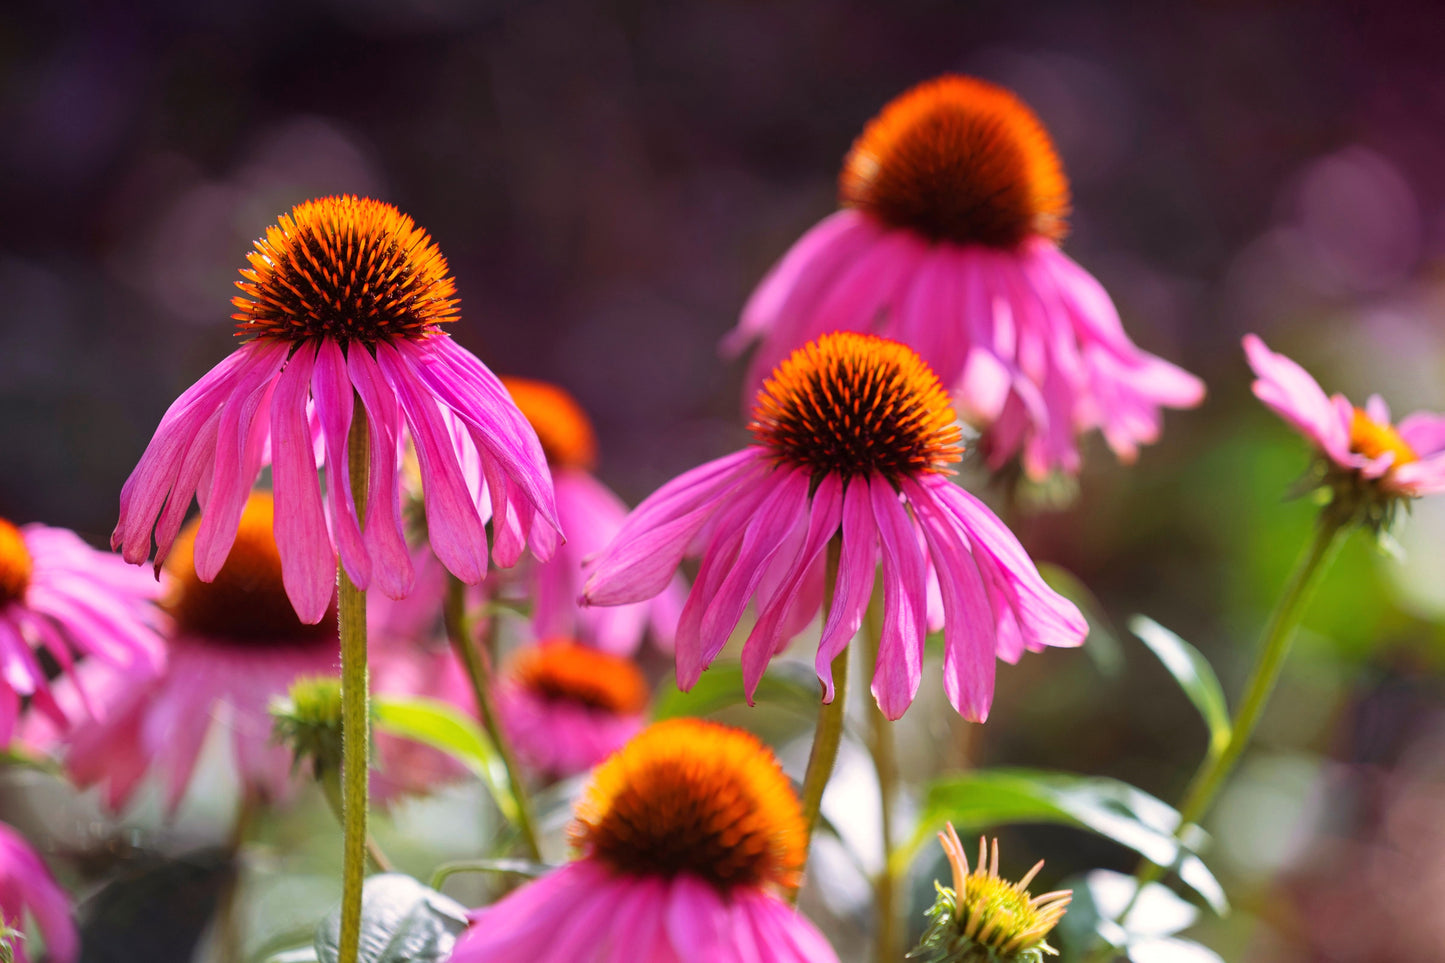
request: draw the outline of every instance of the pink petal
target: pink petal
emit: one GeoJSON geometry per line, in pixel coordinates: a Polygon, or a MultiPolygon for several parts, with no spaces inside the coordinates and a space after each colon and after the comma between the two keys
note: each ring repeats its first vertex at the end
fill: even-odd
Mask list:
{"type": "Polygon", "coordinates": [[[344,354],[335,342],[327,340],[320,344],[312,378],[311,389],[325,441],[326,461],[326,491],[330,528],[341,559],[353,583],[363,590],[369,587],[371,576],[371,562],[361,532],[349,472],[349,434],[352,423],[355,392],[351,383],[344,354]]]}
{"type": "Polygon", "coordinates": [[[925,633],[926,605],[924,594],[926,569],[915,532],[898,495],[884,479],[876,476],[868,480],[872,507],[883,551],[884,616],[882,634],[871,690],[885,716],[891,720],[899,719],[912,701],[920,684],[925,633]]]}
{"type": "Polygon", "coordinates": [[[825,689],[823,702],[831,702],[835,694],[831,665],[856,634],[872,594],[878,555],[877,529],[870,504],[869,486],[866,479],[853,479],[845,488],[842,515],[842,544],[833,605],[827,616],[815,661],[816,672],[825,689]]]}
{"type": "Polygon", "coordinates": [[[350,351],[347,360],[349,380],[364,406],[369,429],[370,464],[364,537],[377,586],[388,598],[401,599],[410,593],[415,577],[410,555],[405,542],[397,484],[399,460],[400,403],[368,351],[350,351]]]}
{"type": "Polygon", "coordinates": [[[277,381],[272,406],[272,440],[273,484],[276,506],[273,526],[285,589],[302,623],[315,624],[325,616],[334,595],[337,559],[326,524],[306,409],[317,352],[308,346],[298,349],[277,381]]]}

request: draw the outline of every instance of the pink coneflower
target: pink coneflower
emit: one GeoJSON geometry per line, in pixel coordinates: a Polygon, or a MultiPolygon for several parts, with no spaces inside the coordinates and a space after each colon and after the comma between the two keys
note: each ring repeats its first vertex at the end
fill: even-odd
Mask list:
{"type": "Polygon", "coordinates": [[[983,448],[995,468],[1019,453],[1030,475],[1079,470],[1078,435],[1098,427],[1119,457],[1131,460],[1139,445],[1157,440],[1163,407],[1192,407],[1204,397],[1200,380],[1135,346],[1124,331],[1112,302],[1097,281],[1058,249],[1070,203],[1067,181],[1048,134],[1031,110],[1007,90],[975,79],[947,75],[915,87],[887,105],[852,146],[840,176],[840,210],[807,232],[772,270],[750,299],[728,344],[733,350],[760,338],[746,384],[749,392],[760,386],[768,371],[800,344],[833,330],[869,331],[912,345],[960,400],[965,415],[985,429],[983,448]]]}
{"type": "Polygon", "coordinates": [[[1255,395],[1314,444],[1333,466],[1379,488],[1384,494],[1413,497],[1445,491],[1445,416],[1427,412],[1415,412],[1393,425],[1389,408],[1379,395],[1370,396],[1363,409],[1355,407],[1342,395],[1327,396],[1314,378],[1293,360],[1269,350],[1260,338],[1251,334],[1243,339],[1246,355],[1258,379],[1252,384],[1255,395]]]}
{"type": "Polygon", "coordinates": [[[621,747],[642,728],[649,695],[644,677],[632,661],[557,638],[519,650],[509,661],[498,683],[497,704],[505,733],[525,765],[549,777],[564,777],[588,770],[621,747]]]}
{"type": "Polygon", "coordinates": [[[858,631],[881,557],[885,621],[871,690],[888,718],[898,719],[913,700],[921,680],[928,588],[936,576],[945,632],[944,687],[953,706],[971,720],[986,719],[993,691],[995,655],[1013,663],[1027,650],[1081,644],[1087,625],[1077,609],[1047,586],[1012,533],[976,498],[947,480],[948,465],[961,459],[960,430],[939,381],[911,348],[875,336],[837,332],[801,348],[780,365],[759,393],[751,427],[756,444],[675,478],[635,509],[589,579],[585,600],[600,605],[634,602],[660,592],[685,554],[701,555],[701,569],[682,613],[676,640],[677,677],[682,689],[689,689],[726,643],[751,598],[757,601],[758,619],[743,648],[742,664],[750,698],[769,661],[820,608],[824,549],[835,535],[842,536],[837,578],[815,663],[828,702],[833,694],[831,664],[858,631]]]}
{"type": "MultiPolygon", "coordinates": [[[[79,938],[72,916],[70,901],[39,857],[24,838],[7,825],[0,823],[0,922],[23,934],[27,915],[33,920],[45,944],[46,958],[50,963],[72,963],[79,954],[79,938]]],[[[26,940],[16,938],[10,944],[16,963],[29,963],[26,940]]]]}
{"type": "Polygon", "coordinates": [[[589,419],[576,400],[558,386],[529,379],[503,377],[502,382],[537,433],[553,477],[559,519],[568,539],[549,560],[524,567],[518,574],[532,602],[532,628],[537,638],[567,637],[620,656],[635,653],[649,631],[658,646],[670,650],[686,587],[679,578],[650,602],[604,608],[583,608],[577,603],[585,578],[582,561],[605,548],[620,528],[628,510],[622,500],[591,473],[597,458],[596,438],[589,419]]]}
{"type": "Polygon", "coordinates": [[[486,519],[477,504],[489,501],[495,558],[503,567],[515,563],[528,539],[539,558],[549,556],[558,538],[550,479],[535,435],[492,372],[440,329],[456,317],[455,289],[444,259],[428,234],[389,204],[347,196],[305,202],[256,242],[235,303],[243,344],[173,403],[122,492],[120,520],[111,541],[132,563],[145,560],[154,530],[158,566],[166,557],[195,494],[204,510],[195,550],[196,571],[204,582],[215,578],[227,557],[246,495],[269,457],[277,506],[276,533],[287,593],[304,622],[317,622],[331,605],[337,554],[354,584],[400,598],[410,590],[413,575],[402,532],[398,481],[402,437],[410,437],[418,453],[431,546],[448,569],[469,584],[481,580],[487,569],[486,519]],[[348,441],[357,397],[369,429],[366,523],[361,526],[350,486],[333,482],[348,475],[348,441]],[[463,470],[466,463],[479,464],[486,492],[463,470]],[[328,483],[324,497],[316,473],[322,452],[328,483]]]}
{"type": "Polygon", "coordinates": [[[275,799],[289,793],[291,757],[286,747],[272,744],[268,705],[300,676],[335,675],[339,654],[334,619],[315,626],[300,622],[287,597],[277,545],[272,533],[274,509],[271,495],[257,491],[247,500],[237,521],[234,543],[224,564],[212,581],[200,581],[192,562],[203,521],[192,521],[182,530],[165,567],[169,582],[163,605],[174,621],[167,641],[168,657],[165,672],[148,685],[127,685],[113,680],[109,691],[95,700],[109,705],[98,720],[73,732],[65,756],[66,767],[79,785],[105,784],[104,799],[114,809],[125,807],[145,774],[155,772],[163,779],[167,804],[173,811],[183,798],[207,735],[215,723],[225,729],[243,790],[254,798],[275,799]]]}
{"type": "Polygon", "coordinates": [[[109,553],[93,550],[71,531],[31,523],[21,529],[0,517],[0,685],[0,747],[10,744],[23,696],[61,728],[67,724],[67,716],[52,696],[46,674],[35,652],[43,648],[67,674],[74,669],[74,654],[95,657],[135,680],[154,672],[160,661],[161,644],[154,627],[160,615],[152,602],[160,593],[156,582],[109,553]]]}
{"type": "Polygon", "coordinates": [[[677,719],[651,726],[596,770],[577,808],[571,835],[581,857],[475,913],[453,952],[453,963],[532,963],[539,960],[566,960],[578,963],[836,963],[837,956],[819,931],[779,897],[798,884],[806,858],[806,829],[798,800],[771,752],[747,732],[693,719],[677,719]]]}

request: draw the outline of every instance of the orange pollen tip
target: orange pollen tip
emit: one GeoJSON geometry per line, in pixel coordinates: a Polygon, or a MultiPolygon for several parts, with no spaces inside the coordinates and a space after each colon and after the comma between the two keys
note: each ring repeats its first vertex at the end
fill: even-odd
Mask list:
{"type": "Polygon", "coordinates": [[[593,427],[585,412],[572,396],[560,387],[546,382],[518,377],[503,377],[502,381],[513,400],[536,432],[549,465],[555,468],[590,470],[595,466],[597,458],[597,443],[593,427]]]}
{"type": "Polygon", "coordinates": [[[239,336],[299,342],[327,338],[345,344],[356,341],[366,344],[427,337],[439,324],[456,320],[458,302],[446,260],[427,232],[390,204],[349,195],[307,201],[280,218],[255,245],[238,286],[243,295],[233,298],[239,336]]]}
{"type": "Polygon", "coordinates": [[[1396,468],[1419,460],[1419,456],[1392,425],[1375,421],[1362,409],[1356,408],[1353,413],[1350,429],[1350,449],[1370,459],[1376,459],[1387,453],[1394,453],[1392,467],[1396,468]]]}
{"type": "Polygon", "coordinates": [[[865,128],[853,145],[843,165],[839,183],[840,203],[869,213],[888,226],[913,230],[932,240],[1012,249],[1032,235],[1056,239],[1064,235],[1070,203],[1068,181],[1049,135],[1032,110],[1007,89],[970,77],[944,76],[916,86],[890,102],[865,128]]]}
{"type": "Polygon", "coordinates": [[[648,703],[648,689],[642,673],[630,660],[583,646],[567,640],[547,642],[520,650],[512,659],[505,675],[512,683],[544,700],[576,704],[621,715],[640,714],[648,703]]]}
{"type": "Polygon", "coordinates": [[[946,394],[932,370],[909,346],[872,335],[837,331],[800,348],[778,366],[759,392],[750,429],[758,443],[772,450],[781,461],[812,470],[814,477],[835,473],[845,479],[877,472],[892,480],[929,473],[950,473],[947,465],[960,461],[962,432],[946,394]]]}
{"type": "Polygon", "coordinates": [[[182,529],[164,565],[172,580],[162,604],[176,622],[176,636],[189,636],[243,646],[277,648],[308,644],[336,638],[335,618],[329,615],[313,626],[300,622],[283,585],[280,556],[273,536],[274,504],[271,494],[258,491],[250,496],[242,512],[235,541],[223,566],[213,581],[203,583],[195,572],[194,553],[200,518],[193,519],[182,529]]]}
{"type": "Polygon", "coordinates": [[[8,520],[0,518],[0,606],[24,599],[33,571],[33,561],[20,530],[8,520]]]}
{"type": "Polygon", "coordinates": [[[684,873],[703,879],[724,893],[739,887],[796,887],[805,862],[805,825],[798,799],[772,752],[751,733],[703,720],[682,718],[653,724],[597,768],[576,808],[571,839],[582,852],[625,874],[671,878],[684,873]]]}

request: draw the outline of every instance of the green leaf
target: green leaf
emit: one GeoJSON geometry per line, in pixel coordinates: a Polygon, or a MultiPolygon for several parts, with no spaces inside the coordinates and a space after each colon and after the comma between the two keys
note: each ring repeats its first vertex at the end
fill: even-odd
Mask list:
{"type": "Polygon", "coordinates": [[[1172,868],[1220,914],[1228,909],[1222,889],[1202,861],[1173,837],[1179,822],[1177,812],[1167,804],[1127,783],[1112,779],[1046,771],[996,768],[958,774],[934,781],[927,788],[918,825],[912,839],[897,852],[900,873],[931,835],[949,821],[961,832],[973,832],[1008,823],[1053,823],[1086,829],[1134,850],[1159,865],[1172,868]]]}
{"type": "MultiPolygon", "coordinates": [[[[467,911],[462,905],[402,874],[391,873],[369,877],[363,889],[358,963],[442,963],[450,957],[456,938],[467,926],[467,911]]],[[[320,963],[337,963],[340,926],[340,908],[318,926],[314,948],[320,963]]]]}
{"type": "MultiPolygon", "coordinates": [[[[679,717],[702,717],[747,702],[741,667],[729,664],[715,664],[705,672],[691,690],[684,693],[669,683],[654,701],[653,717],[655,721],[679,717]]],[[[801,663],[786,662],[773,665],[760,682],[755,694],[755,702],[799,712],[810,718],[816,714],[821,696],[820,685],[812,668],[801,663]]]]}
{"type": "Polygon", "coordinates": [[[515,825],[519,817],[519,810],[505,766],[495,746],[477,723],[446,702],[425,697],[373,696],[373,715],[377,729],[430,746],[457,759],[485,784],[505,818],[515,825]]]}
{"type": "Polygon", "coordinates": [[[1129,628],[1158,658],[1180,686],[1201,715],[1208,729],[1210,755],[1216,755],[1223,751],[1231,738],[1232,726],[1224,693],[1217,677],[1209,663],[1199,651],[1176,634],[1143,615],[1136,615],[1130,621],[1129,628]]]}

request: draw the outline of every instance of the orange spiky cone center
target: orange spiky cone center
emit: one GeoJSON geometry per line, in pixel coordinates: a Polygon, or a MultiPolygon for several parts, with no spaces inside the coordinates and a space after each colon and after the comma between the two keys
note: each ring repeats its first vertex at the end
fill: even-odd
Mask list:
{"type": "Polygon", "coordinates": [[[521,650],[511,660],[505,675],[511,682],[543,700],[570,703],[622,715],[641,713],[649,700],[646,680],[634,663],[629,660],[567,641],[552,641],[521,650]]]}
{"type": "Polygon", "coordinates": [[[11,602],[24,600],[33,572],[33,562],[20,530],[8,520],[0,518],[0,608],[11,602]]]}

